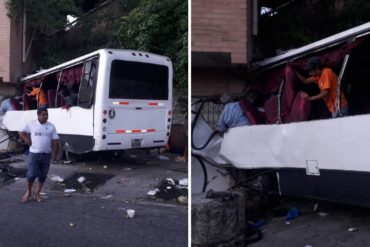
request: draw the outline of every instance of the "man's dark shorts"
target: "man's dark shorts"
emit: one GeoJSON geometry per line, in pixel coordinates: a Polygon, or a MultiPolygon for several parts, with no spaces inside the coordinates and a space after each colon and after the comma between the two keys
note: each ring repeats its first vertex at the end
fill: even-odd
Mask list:
{"type": "Polygon", "coordinates": [[[39,182],[44,183],[46,179],[49,170],[50,164],[51,154],[49,153],[31,153],[30,151],[29,155],[28,166],[27,176],[27,180],[30,182],[34,182],[37,176],[39,182]]]}

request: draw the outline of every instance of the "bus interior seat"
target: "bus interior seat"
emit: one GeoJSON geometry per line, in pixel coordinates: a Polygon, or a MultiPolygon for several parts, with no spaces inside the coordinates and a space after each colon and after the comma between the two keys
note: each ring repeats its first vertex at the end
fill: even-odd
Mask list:
{"type": "Polygon", "coordinates": [[[48,103],[48,107],[50,108],[54,108],[56,107],[55,102],[56,94],[56,90],[52,89],[51,89],[47,91],[48,103]]]}
{"type": "Polygon", "coordinates": [[[23,104],[23,110],[30,110],[31,107],[30,98],[27,94],[23,94],[22,96],[23,104]]]}
{"type": "Polygon", "coordinates": [[[241,99],[239,102],[239,104],[241,108],[246,115],[250,123],[250,125],[253,125],[262,124],[266,122],[262,115],[259,113],[255,106],[246,99],[241,99]]]}
{"type": "MultiPolygon", "coordinates": [[[[309,118],[311,109],[310,102],[302,97],[302,91],[297,91],[295,83],[296,79],[294,74],[293,69],[289,64],[285,68],[285,81],[282,92],[281,99],[281,120],[285,123],[301,121],[307,120],[309,118]]],[[[270,123],[277,123],[278,119],[278,96],[274,95],[269,99],[265,102],[264,107],[265,108],[267,121],[270,123]]]]}

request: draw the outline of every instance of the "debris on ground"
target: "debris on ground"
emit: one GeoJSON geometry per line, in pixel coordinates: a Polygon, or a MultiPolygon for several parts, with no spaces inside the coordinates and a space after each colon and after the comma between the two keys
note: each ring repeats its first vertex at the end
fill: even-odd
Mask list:
{"type": "Polygon", "coordinates": [[[261,228],[268,223],[264,220],[260,220],[255,223],[253,222],[248,222],[250,225],[256,229],[260,229],[261,228]]]}
{"type": "Polygon", "coordinates": [[[322,217],[324,217],[328,215],[328,213],[323,212],[319,212],[318,215],[322,217]]]}
{"type": "MultiPolygon", "coordinates": [[[[175,181],[175,180],[171,178],[167,178],[160,181],[157,186],[152,186],[157,188],[148,192],[147,195],[149,195],[155,197],[155,199],[174,200],[175,200],[183,202],[186,200],[183,198],[179,199],[180,196],[185,197],[187,198],[188,194],[188,190],[187,186],[181,185],[180,186],[179,181],[175,181]]],[[[183,184],[185,184],[184,182],[183,180],[183,184]]]]}
{"type": "Polygon", "coordinates": [[[107,169],[108,168],[105,164],[103,167],[103,169],[107,169]]]}
{"type": "Polygon", "coordinates": [[[188,204],[188,197],[183,196],[179,196],[177,199],[180,204],[188,204]]]}
{"type": "Polygon", "coordinates": [[[75,224],[74,223],[70,223],[69,226],[71,227],[75,227],[75,224]]]}
{"type": "Polygon", "coordinates": [[[314,206],[313,211],[315,211],[316,212],[319,206],[319,203],[315,203],[314,206]]]}
{"type": "Polygon", "coordinates": [[[129,209],[125,212],[127,212],[127,218],[133,218],[135,214],[135,210],[129,209]]]}
{"type": "Polygon", "coordinates": [[[149,190],[151,191],[147,192],[147,195],[154,196],[155,196],[158,191],[159,193],[159,189],[154,189],[156,190],[149,190]]]}
{"type": "Polygon", "coordinates": [[[71,164],[73,162],[71,160],[67,160],[62,162],[64,164],[71,164]]]}
{"type": "Polygon", "coordinates": [[[52,175],[50,179],[52,181],[58,182],[62,182],[65,180],[59,176],[55,175],[52,175]]]}
{"type": "Polygon", "coordinates": [[[294,208],[290,208],[286,216],[286,224],[290,224],[290,221],[296,218],[300,215],[300,212],[298,208],[292,207],[294,208]]]}
{"type": "Polygon", "coordinates": [[[356,232],[358,229],[356,227],[352,227],[347,230],[350,232],[356,232]]]}
{"type": "Polygon", "coordinates": [[[179,180],[179,184],[180,186],[184,186],[187,187],[188,185],[188,178],[184,178],[179,180]]]}
{"type": "Polygon", "coordinates": [[[65,189],[64,192],[67,193],[72,193],[77,191],[74,189],[65,189]]]}
{"type": "Polygon", "coordinates": [[[158,159],[163,160],[169,160],[170,158],[164,155],[158,155],[158,159]]]}
{"type": "Polygon", "coordinates": [[[131,168],[127,167],[122,170],[126,171],[131,171],[133,169],[131,168]]]}
{"type": "Polygon", "coordinates": [[[82,176],[80,177],[76,180],[80,183],[82,183],[86,181],[86,177],[82,176]]]}
{"type": "Polygon", "coordinates": [[[273,214],[275,218],[285,217],[287,215],[288,211],[288,209],[284,207],[280,207],[278,208],[274,208],[273,210],[273,214]]]}
{"type": "Polygon", "coordinates": [[[114,197],[112,195],[107,195],[102,197],[100,198],[104,200],[114,197]]]}

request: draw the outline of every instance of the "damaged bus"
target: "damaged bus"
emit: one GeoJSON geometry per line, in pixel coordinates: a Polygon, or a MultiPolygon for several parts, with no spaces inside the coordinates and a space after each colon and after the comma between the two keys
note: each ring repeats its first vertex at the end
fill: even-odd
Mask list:
{"type": "MultiPolygon", "coordinates": [[[[253,64],[252,77],[253,88],[263,99],[264,113],[264,121],[257,121],[261,116],[252,116],[255,112],[252,104],[240,105],[252,121],[250,126],[232,128],[222,137],[213,138],[209,143],[219,143],[218,147],[209,148],[209,152],[194,151],[212,162],[222,164],[231,164],[244,174],[237,177],[233,183],[239,185],[250,180],[250,174],[255,177],[259,174],[269,174],[270,182],[274,181],[276,191],[281,195],[314,198],[361,206],[370,207],[370,194],[365,189],[370,186],[370,153],[367,149],[370,145],[370,75],[370,22],[362,25],[275,57],[253,64]],[[319,90],[315,83],[308,86],[300,82],[294,71],[308,76],[305,66],[311,57],[320,57],[324,66],[332,69],[338,77],[338,95],[344,94],[348,102],[349,115],[344,117],[331,118],[323,102],[310,102],[301,94],[316,95],[319,90]],[[219,153],[213,151],[219,149],[219,153]]],[[[205,141],[198,140],[198,147],[205,141]]],[[[340,110],[340,97],[337,101],[340,110]]]]}
{"type": "Polygon", "coordinates": [[[55,125],[60,138],[60,146],[67,152],[79,154],[92,151],[117,150],[157,147],[166,145],[169,139],[172,117],[172,87],[173,71],[172,64],[169,58],[145,52],[113,49],[102,49],[51,68],[23,78],[20,85],[20,95],[22,99],[22,108],[15,111],[7,111],[4,117],[3,123],[7,131],[15,132],[20,130],[28,121],[36,119],[37,100],[28,93],[31,88],[38,88],[46,96],[49,115],[49,121],[55,125]]]}

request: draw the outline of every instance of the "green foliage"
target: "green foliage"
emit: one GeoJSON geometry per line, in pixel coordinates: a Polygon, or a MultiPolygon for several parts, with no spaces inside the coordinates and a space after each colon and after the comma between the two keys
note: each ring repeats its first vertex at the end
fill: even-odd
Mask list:
{"type": "Polygon", "coordinates": [[[255,41],[258,45],[256,52],[258,57],[274,56],[276,49],[286,50],[302,46],[324,38],[345,30],[370,21],[370,1],[366,0],[322,0],[318,1],[306,0],[296,1],[277,11],[278,13],[274,15],[270,15],[260,16],[259,23],[259,34],[255,41]]]}
{"type": "Polygon", "coordinates": [[[8,0],[7,3],[8,11],[8,15],[18,20],[21,12],[21,7],[25,4],[28,23],[32,29],[44,34],[51,34],[58,30],[64,29],[67,24],[66,16],[69,14],[76,16],[81,16],[81,10],[75,5],[79,1],[71,0],[50,0],[46,1],[42,0],[8,0]]]}
{"type": "Polygon", "coordinates": [[[122,17],[117,36],[121,46],[125,48],[148,51],[170,57],[174,64],[175,80],[177,86],[183,89],[187,89],[187,84],[188,50],[187,52],[188,42],[187,1],[183,0],[162,0],[158,1],[148,0],[142,0],[138,6],[130,12],[128,16],[122,17]]]}

